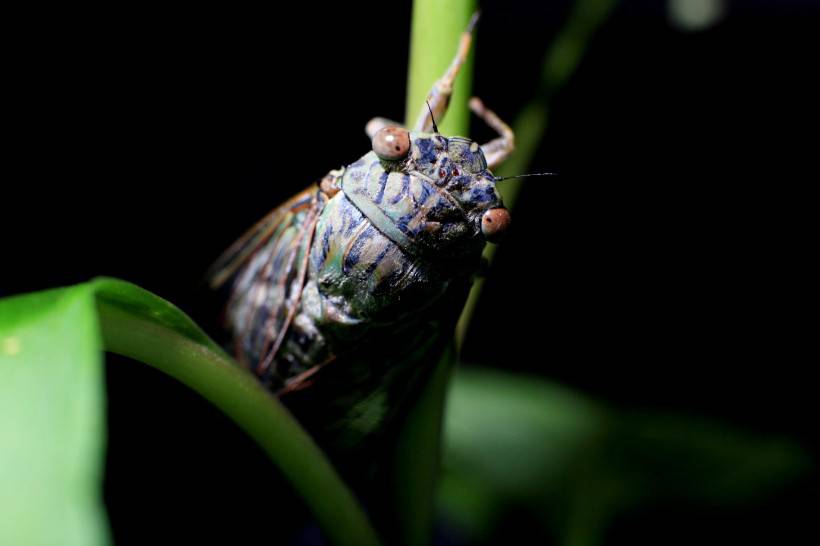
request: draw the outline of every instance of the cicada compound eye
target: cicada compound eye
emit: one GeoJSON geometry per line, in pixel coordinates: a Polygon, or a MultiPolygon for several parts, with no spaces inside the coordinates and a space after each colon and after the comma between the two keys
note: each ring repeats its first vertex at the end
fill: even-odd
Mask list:
{"type": "Polygon", "coordinates": [[[495,208],[487,210],[482,216],[481,221],[481,227],[482,233],[487,240],[491,242],[497,242],[503,238],[509,227],[511,222],[511,218],[507,209],[503,208],[495,208]]]}
{"type": "Polygon", "coordinates": [[[407,156],[410,149],[410,142],[409,133],[405,128],[394,126],[389,126],[383,128],[376,133],[372,140],[372,147],[374,152],[382,159],[392,161],[399,160],[407,156]]]}

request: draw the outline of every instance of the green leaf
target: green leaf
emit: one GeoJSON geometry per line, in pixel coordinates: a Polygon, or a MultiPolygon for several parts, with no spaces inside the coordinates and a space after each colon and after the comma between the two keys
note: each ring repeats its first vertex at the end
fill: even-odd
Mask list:
{"type": "Polygon", "coordinates": [[[465,368],[461,368],[455,375],[450,394],[445,421],[446,459],[448,471],[457,468],[461,472],[477,476],[499,493],[507,497],[528,497],[539,493],[544,486],[564,479],[566,469],[577,460],[578,454],[586,450],[606,426],[607,416],[601,407],[569,389],[528,376],[465,368]]]}
{"type": "Polygon", "coordinates": [[[38,545],[97,546],[110,543],[101,494],[105,406],[100,337],[92,290],[86,285],[9,298],[0,302],[0,515],[0,544],[20,546],[38,545]]]}
{"type": "Polygon", "coordinates": [[[440,503],[447,514],[466,529],[478,535],[488,532],[504,506],[525,506],[563,535],[565,544],[594,544],[614,517],[641,504],[673,499],[688,499],[702,505],[723,506],[746,501],[796,479],[810,468],[811,460],[805,450],[787,439],[761,436],[702,419],[668,413],[632,412],[608,407],[571,390],[534,377],[487,370],[461,369],[455,375],[445,423],[445,478],[440,503]]]}
{"type": "Polygon", "coordinates": [[[170,303],[132,284],[112,279],[97,279],[92,284],[96,291],[104,341],[106,349],[144,362],[179,380],[206,398],[232,419],[256,441],[280,469],[311,510],[330,542],[339,545],[371,545],[380,543],[365,514],[348,487],[340,478],[329,461],[307,433],[278,401],[252,374],[238,366],[183,313],[170,303]]]}

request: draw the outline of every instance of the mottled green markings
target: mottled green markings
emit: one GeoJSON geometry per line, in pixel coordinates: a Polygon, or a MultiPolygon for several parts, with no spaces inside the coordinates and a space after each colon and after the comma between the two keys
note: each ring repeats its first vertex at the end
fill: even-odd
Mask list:
{"type": "Polygon", "coordinates": [[[100,546],[110,543],[101,494],[104,438],[105,404],[101,346],[93,289],[85,284],[77,287],[45,291],[0,301],[0,545],[19,546],[52,545],[79,546],[100,546]]]}
{"type": "MultiPolygon", "coordinates": [[[[412,252],[413,248],[411,240],[388,214],[384,209],[381,203],[389,177],[384,177],[385,172],[381,169],[379,160],[370,158],[366,173],[360,178],[354,177],[356,167],[351,167],[346,173],[342,180],[342,188],[346,196],[381,232],[405,251],[412,252]],[[377,188],[367,188],[368,182],[375,182],[377,188]],[[375,165],[377,171],[372,175],[375,165]],[[371,195],[375,189],[376,196],[371,195]]],[[[406,214],[409,209],[409,205],[403,204],[402,209],[406,214]]],[[[391,201],[395,206],[400,203],[391,201]]],[[[406,199],[402,202],[410,200],[406,199]]]]}

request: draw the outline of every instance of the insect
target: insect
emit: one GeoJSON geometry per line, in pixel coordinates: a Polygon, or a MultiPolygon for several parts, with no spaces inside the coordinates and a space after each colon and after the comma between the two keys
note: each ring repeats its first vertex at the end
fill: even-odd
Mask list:
{"type": "Polygon", "coordinates": [[[499,136],[484,145],[461,137],[441,136],[434,121],[445,114],[455,79],[471,47],[475,17],[461,37],[455,57],[444,75],[434,84],[412,130],[378,117],[365,126],[373,149],[353,163],[332,172],[264,217],[222,255],[212,270],[211,283],[214,288],[233,280],[225,316],[234,338],[237,357],[292,409],[314,435],[341,448],[359,446],[400,412],[404,402],[431,367],[450,338],[487,241],[498,241],[510,225],[510,216],[502,202],[492,170],[510,154],[515,143],[511,129],[475,97],[469,105],[499,136]]]}

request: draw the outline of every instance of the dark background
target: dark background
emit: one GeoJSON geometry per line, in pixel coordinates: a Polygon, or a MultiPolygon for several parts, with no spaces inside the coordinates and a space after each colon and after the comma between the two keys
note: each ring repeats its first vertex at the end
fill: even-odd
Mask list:
{"type": "MultiPolygon", "coordinates": [[[[557,178],[531,180],[514,215],[514,231],[500,249],[465,347],[465,361],[539,373],[620,407],[675,411],[706,417],[758,433],[792,438],[817,453],[815,351],[809,351],[810,319],[816,312],[808,296],[809,264],[817,243],[808,230],[807,196],[817,141],[812,109],[817,100],[817,32],[820,14],[810,1],[735,1],[717,24],[700,32],[682,32],[669,22],[662,2],[622,2],[591,44],[575,76],[552,100],[550,124],[531,170],[560,172],[557,178]]],[[[296,190],[368,151],[363,125],[371,116],[403,117],[410,2],[387,2],[351,5],[299,3],[269,13],[141,10],[29,13],[8,20],[16,30],[5,51],[4,173],[0,198],[0,296],[79,282],[97,275],[116,276],[138,284],[174,302],[214,332],[218,305],[199,284],[209,263],[248,226],[296,190]]],[[[229,537],[235,543],[274,543],[288,534],[298,501],[281,502],[282,484],[262,455],[231,423],[186,389],[143,365],[109,356],[109,449],[106,493],[115,540],[119,545],[175,541],[190,543],[229,537]]],[[[816,473],[739,508],[720,510],[692,505],[661,505],[618,521],[607,536],[609,544],[791,542],[812,531],[818,497],[816,473]]],[[[474,91],[507,120],[537,93],[541,58],[567,14],[569,2],[487,1],[479,30],[474,91]]]]}

